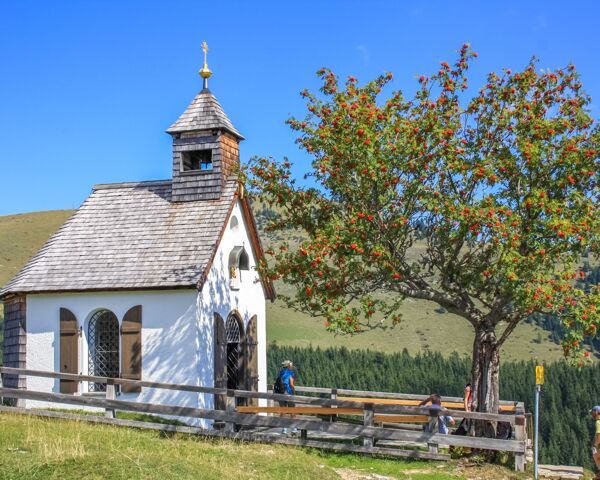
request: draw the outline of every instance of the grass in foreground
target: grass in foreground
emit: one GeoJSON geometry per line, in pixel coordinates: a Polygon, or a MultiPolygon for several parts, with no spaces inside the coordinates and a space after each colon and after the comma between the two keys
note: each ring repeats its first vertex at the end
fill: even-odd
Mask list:
{"type": "Polygon", "coordinates": [[[489,479],[525,479],[502,467],[482,466],[465,467],[454,462],[448,463],[379,459],[347,454],[332,454],[295,447],[237,442],[111,426],[9,414],[0,414],[0,479],[20,480],[51,479],[195,479],[307,479],[315,480],[326,479],[357,480],[371,478],[376,474],[398,479],[431,480],[483,478],[489,479]]]}

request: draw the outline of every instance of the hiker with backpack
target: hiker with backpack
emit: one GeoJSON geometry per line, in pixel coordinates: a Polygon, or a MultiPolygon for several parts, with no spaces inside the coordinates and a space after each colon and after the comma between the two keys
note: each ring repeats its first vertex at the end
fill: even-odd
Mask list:
{"type": "MultiPolygon", "coordinates": [[[[295,395],[295,382],[296,374],[295,374],[293,362],[289,360],[284,360],[281,365],[281,369],[275,381],[273,390],[275,394],[295,395]]],[[[295,403],[292,401],[279,400],[279,407],[295,407],[295,403]]],[[[298,434],[298,429],[293,427],[292,434],[298,434]]],[[[282,434],[287,434],[289,429],[283,428],[282,434]]],[[[294,415],[290,415],[290,418],[295,418],[294,415]]]]}

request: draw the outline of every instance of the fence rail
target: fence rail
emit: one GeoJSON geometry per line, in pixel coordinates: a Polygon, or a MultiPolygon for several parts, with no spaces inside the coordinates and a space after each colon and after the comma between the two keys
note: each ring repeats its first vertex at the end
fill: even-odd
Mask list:
{"type": "MultiPolygon", "coordinates": [[[[155,382],[0,367],[0,374],[15,375],[93,382],[111,385],[134,385],[142,387],[221,395],[226,397],[227,410],[222,410],[138,402],[115,399],[114,389],[107,389],[106,398],[0,387],[0,397],[22,400],[32,400],[66,405],[104,409],[108,418],[27,410],[14,407],[2,407],[1,411],[9,411],[146,428],[148,422],[136,422],[113,418],[115,411],[123,411],[211,420],[225,426],[222,431],[200,429],[154,424],[151,428],[259,441],[265,441],[370,454],[448,460],[450,455],[438,452],[438,446],[452,446],[515,452],[515,469],[523,470],[526,444],[525,417],[521,412],[514,414],[495,414],[427,409],[412,406],[376,403],[378,396],[387,392],[368,392],[347,390],[321,389],[310,387],[298,387],[298,392],[327,394],[330,398],[296,395],[289,395],[155,382]],[[398,426],[391,428],[375,425],[392,420],[422,422],[437,425],[437,416],[450,412],[454,417],[493,422],[505,422],[515,426],[515,438],[507,440],[442,434],[403,429],[398,426]],[[237,399],[265,399],[271,401],[294,401],[298,408],[274,407],[237,407],[237,399]],[[415,443],[427,445],[428,451],[376,446],[378,440],[415,443]],[[269,428],[300,428],[303,438],[290,438],[274,434],[269,428]],[[334,422],[328,420],[341,414],[362,418],[360,423],[345,421],[339,418],[334,422]],[[307,437],[309,432],[313,435],[331,435],[339,438],[316,439],[307,437]],[[300,414],[293,418],[265,415],[267,413],[300,414]],[[342,392],[344,396],[361,395],[357,399],[337,398],[342,392]],[[362,438],[362,446],[347,441],[362,438]],[[319,417],[308,417],[303,415],[319,415],[319,417]]],[[[411,396],[418,400],[425,396],[411,396]]]]}
{"type": "MultiPolygon", "coordinates": [[[[0,367],[0,373],[7,375],[17,375],[98,383],[135,386],[198,393],[205,393],[230,397],[250,399],[263,399],[275,401],[292,401],[298,404],[309,405],[332,406],[364,409],[365,405],[373,402],[343,400],[334,398],[325,398],[296,395],[278,394],[267,392],[257,392],[251,391],[166,383],[84,375],[5,367],[0,367]]],[[[452,411],[452,416],[459,418],[467,418],[481,420],[508,422],[514,425],[515,417],[511,415],[473,412],[458,412],[452,411]]],[[[425,410],[421,407],[398,405],[377,404],[377,413],[404,414],[423,414],[425,410]]],[[[296,391],[307,391],[315,387],[298,387],[296,391]]],[[[424,400],[427,396],[421,396],[424,400]]]]}
{"type": "MultiPolygon", "coordinates": [[[[302,393],[311,393],[320,394],[328,396],[334,395],[337,397],[365,397],[387,399],[410,400],[420,401],[425,400],[429,396],[418,394],[412,394],[389,392],[384,392],[357,390],[338,388],[329,388],[305,386],[297,386],[295,391],[302,393]]],[[[499,403],[500,406],[524,408],[524,402],[501,400],[499,403]]],[[[463,398],[459,397],[444,396],[444,401],[449,402],[458,403],[463,406],[463,398]]],[[[272,388],[272,385],[267,386],[272,388]]]]}

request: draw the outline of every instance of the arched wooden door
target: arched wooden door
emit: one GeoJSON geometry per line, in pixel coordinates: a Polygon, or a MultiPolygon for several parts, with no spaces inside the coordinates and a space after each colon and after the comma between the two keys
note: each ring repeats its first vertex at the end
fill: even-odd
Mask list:
{"type": "MultiPolygon", "coordinates": [[[[257,317],[255,314],[249,321],[246,331],[244,346],[244,361],[243,368],[246,382],[245,389],[251,391],[258,391],[258,382],[259,378],[258,373],[258,347],[257,324],[257,317]]],[[[250,405],[256,406],[258,403],[258,399],[250,399],[250,405]]]]}

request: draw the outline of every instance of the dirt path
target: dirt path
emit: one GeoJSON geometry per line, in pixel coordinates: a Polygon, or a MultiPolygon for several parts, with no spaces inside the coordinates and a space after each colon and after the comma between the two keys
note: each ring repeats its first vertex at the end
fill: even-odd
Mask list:
{"type": "MultiPolygon", "coordinates": [[[[465,480],[520,480],[528,477],[526,474],[520,474],[496,465],[481,465],[469,463],[460,463],[449,469],[445,466],[436,468],[419,468],[402,470],[400,478],[408,480],[414,475],[433,475],[437,472],[443,472],[445,475],[454,476],[458,479],[465,480]]],[[[336,468],[334,470],[341,480],[397,480],[398,477],[384,475],[356,470],[349,468],[336,468]]]]}
{"type": "Polygon", "coordinates": [[[366,473],[351,469],[347,468],[337,468],[333,470],[339,475],[341,480],[394,480],[395,477],[386,476],[373,473],[366,473]]]}

